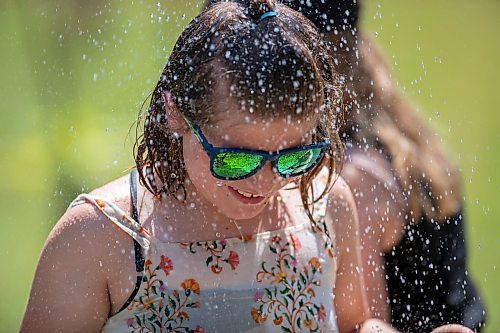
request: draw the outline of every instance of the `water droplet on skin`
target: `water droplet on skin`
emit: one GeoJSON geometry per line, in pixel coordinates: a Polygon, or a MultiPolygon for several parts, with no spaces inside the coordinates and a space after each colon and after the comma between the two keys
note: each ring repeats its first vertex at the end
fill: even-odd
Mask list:
{"type": "Polygon", "coordinates": [[[221,236],[220,232],[216,232],[215,236],[218,238],[222,237],[221,236]]]}
{"type": "Polygon", "coordinates": [[[221,187],[224,185],[221,181],[216,181],[216,186],[221,187]]]}

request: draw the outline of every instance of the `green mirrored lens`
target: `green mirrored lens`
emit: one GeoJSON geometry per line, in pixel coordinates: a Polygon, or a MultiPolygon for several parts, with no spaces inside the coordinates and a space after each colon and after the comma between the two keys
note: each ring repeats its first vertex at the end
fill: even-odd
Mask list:
{"type": "Polygon", "coordinates": [[[213,171],[219,176],[224,178],[231,179],[238,178],[248,174],[255,170],[260,164],[262,160],[262,156],[254,154],[236,153],[229,152],[231,153],[221,153],[217,154],[213,164],[213,171]]]}
{"type": "Polygon", "coordinates": [[[295,152],[283,155],[278,159],[277,164],[278,172],[283,175],[293,176],[295,174],[299,174],[308,169],[317,162],[321,152],[321,148],[312,148],[314,149],[309,149],[295,152]]]}

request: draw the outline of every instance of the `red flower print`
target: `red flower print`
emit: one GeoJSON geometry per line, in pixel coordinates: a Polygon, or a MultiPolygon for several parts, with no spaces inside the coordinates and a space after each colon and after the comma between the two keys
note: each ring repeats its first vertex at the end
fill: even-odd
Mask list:
{"type": "Polygon", "coordinates": [[[292,234],[290,234],[290,241],[295,251],[297,251],[302,247],[301,243],[299,239],[296,235],[292,234]]]}
{"type": "Polygon", "coordinates": [[[326,316],[325,307],[321,304],[317,314],[318,318],[319,323],[320,322],[323,322],[326,318],[326,316]]]}
{"type": "Polygon", "coordinates": [[[316,270],[321,272],[321,265],[318,258],[316,257],[314,257],[309,260],[309,264],[316,269],[316,270]]]}
{"type": "Polygon", "coordinates": [[[186,312],[182,311],[180,311],[177,315],[178,317],[183,319],[184,320],[189,320],[190,317],[189,316],[186,312]]]}
{"type": "Polygon", "coordinates": [[[145,263],[145,268],[146,270],[150,268],[149,267],[152,263],[153,262],[149,259],[147,259],[145,263]]]}
{"type": "Polygon", "coordinates": [[[256,308],[252,308],[251,313],[251,315],[255,322],[261,324],[259,323],[263,323],[267,320],[267,316],[263,316],[256,308]]]}
{"type": "Polygon", "coordinates": [[[196,327],[194,331],[194,333],[204,333],[204,329],[200,326],[199,325],[197,326],[196,327]]]}
{"type": "Polygon", "coordinates": [[[274,324],[277,325],[281,325],[283,321],[283,316],[278,317],[277,319],[273,320],[274,324]]]}
{"type": "Polygon", "coordinates": [[[134,323],[134,318],[128,318],[127,321],[127,325],[128,327],[132,327],[134,323]]]}
{"type": "Polygon", "coordinates": [[[310,288],[308,288],[306,292],[313,297],[316,297],[316,293],[315,293],[314,289],[310,288]]]}
{"type": "Polygon", "coordinates": [[[167,277],[173,269],[173,264],[171,259],[163,255],[161,255],[161,259],[160,266],[161,268],[164,272],[167,277]]]}
{"type": "Polygon", "coordinates": [[[209,256],[205,261],[207,267],[210,267],[211,271],[215,274],[219,274],[223,271],[225,264],[228,264],[232,270],[236,270],[237,266],[239,265],[240,261],[239,255],[234,251],[229,251],[228,246],[228,242],[224,239],[220,240],[203,242],[197,242],[182,244],[181,247],[188,249],[190,253],[196,253],[199,248],[207,252],[209,256]]]}
{"type": "Polygon", "coordinates": [[[186,290],[189,289],[196,294],[200,294],[200,288],[199,283],[195,280],[191,278],[189,279],[187,279],[182,282],[181,287],[186,290]]]}
{"type": "Polygon", "coordinates": [[[234,251],[230,251],[228,259],[227,259],[233,271],[234,271],[239,264],[239,258],[238,254],[234,251]]]}
{"type": "Polygon", "coordinates": [[[222,271],[223,268],[221,266],[217,266],[213,265],[215,266],[211,266],[211,269],[213,273],[218,274],[222,271]]]}
{"type": "Polygon", "coordinates": [[[273,236],[272,239],[272,243],[279,243],[281,241],[281,237],[277,235],[275,236],[273,236]]]}

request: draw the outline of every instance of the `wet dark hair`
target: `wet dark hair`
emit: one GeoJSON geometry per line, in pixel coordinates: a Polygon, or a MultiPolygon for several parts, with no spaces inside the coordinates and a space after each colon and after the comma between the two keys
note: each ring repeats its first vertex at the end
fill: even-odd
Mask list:
{"type": "Polygon", "coordinates": [[[144,133],[136,139],[135,159],[141,183],[158,198],[164,193],[185,198],[184,181],[186,177],[182,151],[182,139],[169,126],[162,94],[168,91],[178,109],[187,119],[202,126],[217,120],[217,96],[224,85],[229,95],[240,103],[241,111],[260,118],[287,117],[291,119],[319,119],[312,140],[320,140],[323,135],[328,137],[332,144],[323,162],[301,178],[299,186],[306,211],[312,221],[312,203],[327,194],[336,179],[342,165],[343,151],[337,130],[340,117],[340,105],[341,97],[336,74],[325,45],[315,27],[308,19],[286,6],[269,1],[225,1],[216,3],[207,8],[190,23],[179,38],[155,88],[144,121],[144,133]],[[323,165],[327,165],[329,170],[327,186],[317,199],[312,192],[312,181],[323,165]],[[262,14],[274,10],[278,15],[262,19],[262,14]],[[155,173],[162,183],[159,187],[155,180],[155,173]]]}

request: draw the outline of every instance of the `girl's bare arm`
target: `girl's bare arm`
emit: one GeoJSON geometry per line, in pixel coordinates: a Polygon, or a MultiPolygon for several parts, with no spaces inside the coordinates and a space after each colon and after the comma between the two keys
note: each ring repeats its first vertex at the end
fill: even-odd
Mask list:
{"type": "Polygon", "coordinates": [[[106,231],[110,229],[109,224],[99,220],[97,213],[89,205],[79,205],[69,210],[59,221],[51,232],[42,251],[36,271],[28,303],[21,326],[20,332],[24,333],[33,332],[100,332],[108,316],[110,306],[105,268],[108,261],[101,251],[111,242],[106,231]]]}

